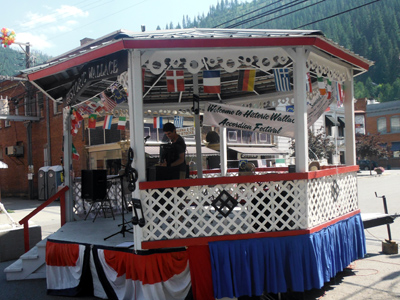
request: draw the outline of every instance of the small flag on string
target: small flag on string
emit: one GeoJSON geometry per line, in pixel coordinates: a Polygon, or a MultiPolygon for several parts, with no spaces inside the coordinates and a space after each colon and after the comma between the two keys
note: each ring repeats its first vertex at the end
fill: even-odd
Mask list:
{"type": "Polygon", "coordinates": [[[328,78],[327,81],[327,92],[328,96],[327,98],[328,100],[331,99],[332,95],[332,83],[328,78]]]}
{"type": "Polygon", "coordinates": [[[104,121],[103,128],[108,130],[112,128],[111,127],[113,116],[111,115],[106,115],[104,121]]]}
{"type": "Polygon", "coordinates": [[[118,121],[118,125],[117,129],[120,130],[125,130],[126,122],[126,116],[120,116],[118,121]]]}
{"type": "Polygon", "coordinates": [[[89,128],[96,128],[96,126],[97,114],[92,114],[89,116],[88,127],[89,128]]]}
{"type": "Polygon", "coordinates": [[[288,105],[290,106],[286,106],[286,112],[294,112],[294,105],[288,105]]]}
{"type": "Polygon", "coordinates": [[[289,91],[291,90],[290,81],[289,69],[285,69],[274,69],[274,73],[276,89],[278,91],[289,91]]]}
{"type": "Polygon", "coordinates": [[[77,121],[78,122],[82,121],[83,119],[82,115],[74,108],[73,109],[73,114],[75,118],[77,121]]]}
{"type": "Polygon", "coordinates": [[[307,72],[306,77],[306,91],[310,93],[312,93],[312,86],[311,77],[309,72],[307,72]]]}
{"type": "Polygon", "coordinates": [[[319,91],[321,96],[326,95],[326,89],[323,77],[317,77],[319,91]]]}
{"type": "Polygon", "coordinates": [[[104,106],[104,109],[108,112],[110,112],[116,107],[117,103],[113,100],[107,96],[106,95],[103,91],[99,96],[104,106]]]}
{"type": "Polygon", "coordinates": [[[174,116],[174,124],[176,128],[181,128],[183,127],[183,123],[184,117],[182,116],[174,116]]]}
{"type": "Polygon", "coordinates": [[[170,92],[178,92],[183,91],[185,90],[184,79],[184,71],[180,70],[168,70],[167,72],[166,70],[167,87],[167,91],[170,92]]]}
{"type": "Polygon", "coordinates": [[[163,120],[162,119],[164,118],[160,117],[154,117],[153,120],[153,127],[156,128],[162,128],[163,124],[163,120]]]}
{"type": "Polygon", "coordinates": [[[203,71],[203,85],[204,93],[220,94],[221,90],[221,86],[220,88],[221,83],[220,78],[220,71],[213,70],[211,71],[203,71]]]}
{"type": "Polygon", "coordinates": [[[254,87],[255,81],[256,70],[239,70],[238,85],[238,91],[254,91],[254,87]]]}
{"type": "Polygon", "coordinates": [[[343,98],[344,100],[343,90],[341,84],[338,82],[336,82],[336,93],[337,107],[339,108],[343,106],[343,98]]]}
{"type": "Polygon", "coordinates": [[[80,155],[78,153],[74,145],[72,143],[72,159],[75,160],[79,160],[80,155]]]}
{"type": "Polygon", "coordinates": [[[123,95],[119,89],[119,84],[117,83],[115,83],[110,87],[113,94],[113,97],[116,103],[119,104],[126,101],[126,99],[124,95],[123,95]]]}

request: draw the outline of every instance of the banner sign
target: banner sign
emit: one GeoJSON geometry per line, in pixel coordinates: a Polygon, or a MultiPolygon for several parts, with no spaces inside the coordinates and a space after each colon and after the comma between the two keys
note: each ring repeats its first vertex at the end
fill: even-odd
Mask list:
{"type": "Polygon", "coordinates": [[[179,135],[184,136],[188,136],[195,135],[195,128],[193,127],[183,127],[181,128],[176,128],[176,133],[179,135]]]}
{"type": "MultiPolygon", "coordinates": [[[[278,111],[259,109],[215,103],[206,103],[203,124],[230,128],[234,129],[259,132],[275,135],[284,136],[294,138],[296,125],[294,112],[278,111]]],[[[315,100],[308,103],[307,113],[308,115],[308,127],[312,125],[323,113],[329,105],[331,101],[327,96],[322,96],[318,95],[315,100]]]]}
{"type": "Polygon", "coordinates": [[[115,77],[120,74],[127,70],[128,61],[127,52],[125,51],[120,51],[112,54],[93,61],[84,66],[80,72],[79,76],[74,82],[71,87],[66,96],[66,100],[68,104],[74,103],[77,98],[84,92],[85,88],[95,81],[112,77],[115,77]]]}

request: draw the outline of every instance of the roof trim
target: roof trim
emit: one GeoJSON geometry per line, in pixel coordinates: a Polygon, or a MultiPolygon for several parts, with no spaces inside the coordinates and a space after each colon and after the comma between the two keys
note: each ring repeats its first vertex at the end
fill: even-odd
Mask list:
{"type": "Polygon", "coordinates": [[[367,70],[373,63],[368,63],[368,60],[364,60],[355,56],[325,40],[320,36],[310,36],[292,37],[271,37],[223,38],[179,38],[157,39],[136,39],[130,38],[118,40],[112,43],[82,54],[72,58],[65,58],[65,61],[59,62],[54,62],[43,69],[32,73],[27,76],[32,81],[58,73],[66,69],[71,68],[112,53],[126,49],[154,49],[199,48],[219,48],[242,47],[246,48],[251,47],[284,47],[307,46],[313,46],[339,58],[357,67],[367,70]]]}

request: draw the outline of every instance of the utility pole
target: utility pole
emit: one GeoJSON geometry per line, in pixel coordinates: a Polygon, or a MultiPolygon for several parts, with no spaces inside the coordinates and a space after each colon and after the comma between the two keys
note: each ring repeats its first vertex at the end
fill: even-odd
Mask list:
{"type": "MultiPolygon", "coordinates": [[[[27,141],[28,171],[28,187],[29,199],[34,199],[34,183],[33,179],[34,173],[33,159],[32,146],[32,121],[28,121],[24,123],[27,130],[27,141]]],[[[25,45],[25,50],[26,68],[29,69],[30,67],[30,43],[18,43],[21,45],[25,45]]],[[[29,104],[32,100],[32,87],[28,80],[25,85],[27,101],[29,104]]],[[[25,112],[29,114],[33,111],[31,105],[27,105],[26,107],[29,111],[25,112]]]]}

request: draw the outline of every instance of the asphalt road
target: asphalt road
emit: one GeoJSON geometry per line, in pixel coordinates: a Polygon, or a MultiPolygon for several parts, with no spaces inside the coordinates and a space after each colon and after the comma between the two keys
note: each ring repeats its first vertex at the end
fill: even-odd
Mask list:
{"type": "MultiPolygon", "coordinates": [[[[382,253],[382,242],[389,237],[386,225],[370,228],[365,230],[367,249],[367,254],[365,258],[355,261],[347,269],[340,273],[321,289],[308,291],[304,293],[289,293],[280,295],[280,300],[315,300],[319,299],[328,300],[347,300],[351,299],[358,300],[400,300],[400,254],[387,255],[382,253]]],[[[400,170],[387,170],[381,176],[371,175],[369,171],[361,171],[358,175],[358,187],[359,203],[362,213],[384,213],[382,198],[376,198],[375,191],[380,196],[386,195],[389,214],[400,213],[400,170]]],[[[31,300],[64,299],[60,297],[46,295],[46,279],[7,282],[3,270],[14,261],[0,263],[0,300],[16,300],[27,299],[31,300]]],[[[43,212],[40,216],[35,217],[34,222],[42,226],[42,234],[44,238],[59,228],[59,206],[55,204],[43,212]]],[[[31,202],[21,201],[12,205],[6,205],[6,209],[15,209],[13,216],[17,221],[33,209],[30,207],[21,207],[26,205],[35,207],[42,202],[31,202]]],[[[400,243],[400,216],[390,226],[392,238],[395,242],[400,243]]],[[[266,299],[279,299],[278,295],[269,295],[261,298],[266,299]]],[[[83,300],[99,299],[95,297],[72,298],[72,299],[83,300]]],[[[5,205],[10,199],[2,199],[5,205]]]]}

